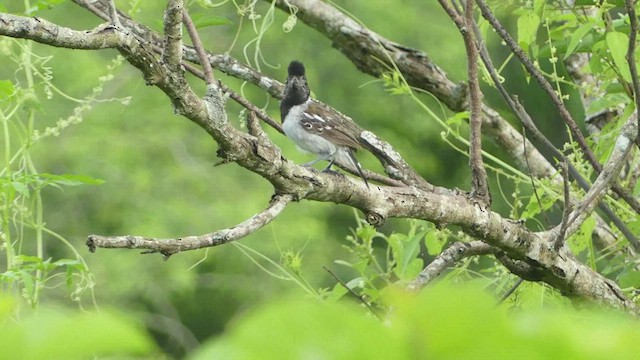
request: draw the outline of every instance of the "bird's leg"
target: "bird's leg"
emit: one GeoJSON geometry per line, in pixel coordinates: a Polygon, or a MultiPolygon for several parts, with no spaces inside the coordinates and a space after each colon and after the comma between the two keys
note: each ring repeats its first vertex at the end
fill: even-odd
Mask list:
{"type": "Polygon", "coordinates": [[[326,168],[321,171],[323,172],[331,172],[331,166],[332,166],[334,162],[333,158],[332,160],[330,160],[326,168]]]}
{"type": "Polygon", "coordinates": [[[302,164],[301,166],[306,167],[310,167],[312,166],[319,161],[323,159],[320,158],[318,158],[310,162],[302,164]]]}

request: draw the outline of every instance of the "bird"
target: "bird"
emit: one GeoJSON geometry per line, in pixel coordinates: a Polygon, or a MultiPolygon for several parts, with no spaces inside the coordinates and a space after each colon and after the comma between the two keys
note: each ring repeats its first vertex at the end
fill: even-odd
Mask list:
{"type": "Polygon", "coordinates": [[[292,60],[288,67],[288,76],[286,80],[284,93],[280,105],[282,127],[285,134],[301,149],[319,156],[314,160],[302,166],[311,166],[319,161],[329,161],[328,165],[323,171],[329,171],[333,164],[355,168],[368,189],[369,185],[363,173],[362,168],[354,154],[361,146],[358,140],[361,130],[354,122],[339,118],[330,112],[326,106],[310,98],[310,90],[306,78],[304,65],[300,61],[292,60]]]}

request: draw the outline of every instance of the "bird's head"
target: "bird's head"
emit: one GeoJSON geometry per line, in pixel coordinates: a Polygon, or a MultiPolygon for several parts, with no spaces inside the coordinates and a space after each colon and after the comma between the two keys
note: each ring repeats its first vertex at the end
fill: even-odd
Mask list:
{"type": "Polygon", "coordinates": [[[290,62],[288,69],[288,75],[285,86],[283,101],[291,105],[297,105],[302,104],[308,100],[310,96],[310,92],[305,75],[305,69],[303,64],[296,60],[290,62]]]}

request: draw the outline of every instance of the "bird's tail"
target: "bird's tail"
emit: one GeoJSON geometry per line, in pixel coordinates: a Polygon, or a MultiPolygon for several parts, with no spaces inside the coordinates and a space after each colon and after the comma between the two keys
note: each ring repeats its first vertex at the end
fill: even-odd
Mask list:
{"type": "Polygon", "coordinates": [[[356,169],[359,175],[363,180],[368,189],[370,188],[367,180],[363,172],[361,165],[358,161],[354,154],[354,151],[350,148],[345,148],[342,153],[346,155],[346,157],[340,156],[336,159],[340,165],[344,165],[348,165],[347,164],[356,169]]]}

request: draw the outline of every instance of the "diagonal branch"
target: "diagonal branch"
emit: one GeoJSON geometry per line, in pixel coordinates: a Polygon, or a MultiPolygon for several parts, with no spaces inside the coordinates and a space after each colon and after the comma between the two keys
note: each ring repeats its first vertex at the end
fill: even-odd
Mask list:
{"type": "Polygon", "coordinates": [[[576,231],[604,197],[613,184],[621,169],[627,156],[631,150],[638,133],[637,112],[635,116],[631,116],[623,126],[614,146],[613,150],[607,162],[591,188],[585,195],[584,199],[569,216],[567,231],[567,237],[576,231]]]}
{"type": "Polygon", "coordinates": [[[213,74],[211,66],[208,60],[207,61],[207,56],[196,28],[188,13],[187,9],[184,9],[183,14],[183,22],[187,28],[190,37],[201,64],[203,68],[203,76],[206,84],[213,84],[215,80],[213,74]]]}
{"type": "Polygon", "coordinates": [[[148,253],[161,253],[167,258],[172,255],[179,252],[193,250],[221,245],[248,236],[268,224],[280,214],[293,199],[292,195],[274,195],[268,207],[238,225],[211,233],[198,236],[190,236],[173,239],[159,239],[128,235],[120,236],[112,236],[90,235],[87,239],[86,243],[91,252],[95,252],[97,248],[115,248],[138,249],[148,250],[148,253]]]}
{"type": "MultiPolygon", "coordinates": [[[[597,173],[602,172],[602,166],[597,159],[587,143],[577,124],[560,98],[551,85],[533,63],[517,43],[500,23],[483,0],[476,0],[484,18],[490,23],[493,28],[509,47],[514,55],[518,58],[527,71],[537,82],[554,104],[562,120],[566,124],[574,138],[578,143],[585,157],[597,173]]],[[[613,190],[621,197],[638,213],[640,213],[640,202],[620,186],[615,183],[612,186],[613,190]]]]}
{"type": "Polygon", "coordinates": [[[428,265],[423,269],[416,279],[413,280],[407,287],[408,290],[415,291],[422,289],[438,276],[445,270],[465,258],[473,256],[492,254],[497,250],[494,247],[481,241],[473,241],[468,243],[460,242],[452,243],[448,248],[444,250],[428,265]]]}
{"type": "Polygon", "coordinates": [[[558,235],[554,241],[554,247],[557,251],[564,245],[568,224],[569,226],[569,220],[573,206],[571,201],[570,194],[570,185],[569,178],[568,161],[566,160],[560,164],[562,170],[563,178],[563,185],[564,205],[562,219],[559,230],[558,235]]]}

